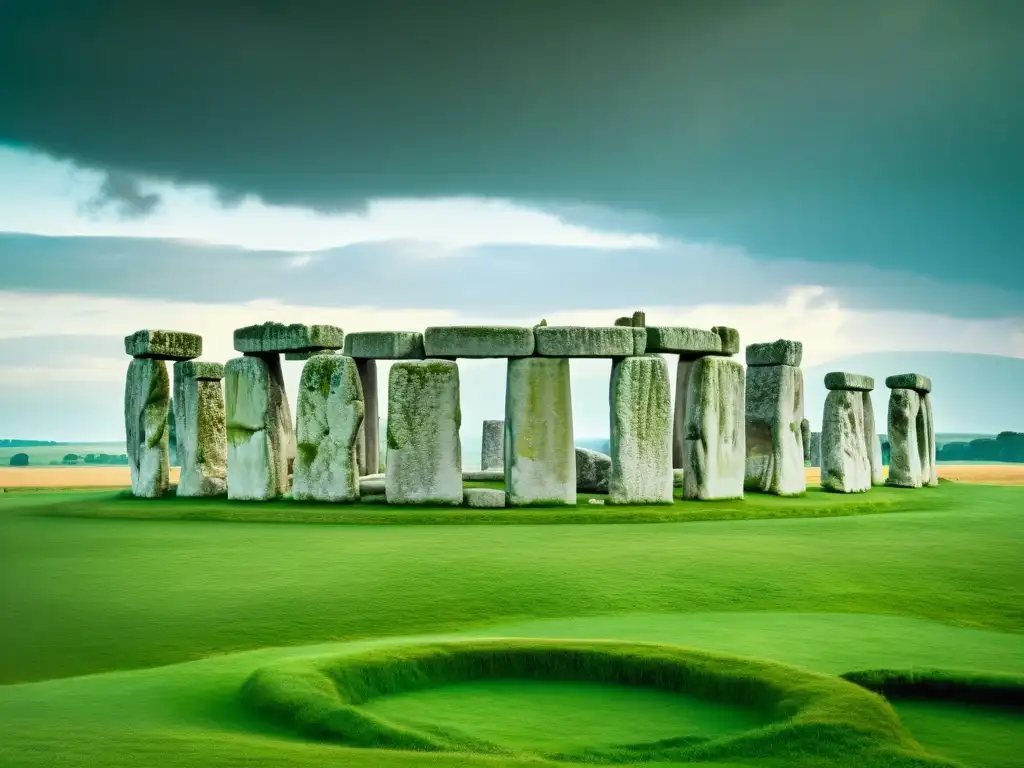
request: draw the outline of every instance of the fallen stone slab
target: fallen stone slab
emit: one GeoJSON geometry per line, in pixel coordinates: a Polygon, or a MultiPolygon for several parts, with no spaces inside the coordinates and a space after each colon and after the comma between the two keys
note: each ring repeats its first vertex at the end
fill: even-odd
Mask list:
{"type": "Polygon", "coordinates": [[[304,365],[299,387],[296,417],[296,438],[297,448],[292,481],[292,495],[294,499],[344,503],[357,501],[360,496],[356,442],[364,416],[363,395],[355,360],[343,355],[316,355],[304,365]]]}
{"type": "Polygon", "coordinates": [[[804,416],[804,385],[802,370],[790,365],[749,366],[746,375],[746,413],[745,417],[746,453],[745,489],[783,496],[799,495],[806,491],[803,439],[801,426],[804,416]]]}
{"type": "Polygon", "coordinates": [[[576,475],[576,493],[590,493],[607,494],[609,490],[612,467],[612,460],[610,456],[597,451],[581,447],[575,447],[576,475]]]}
{"type": "Polygon", "coordinates": [[[428,358],[465,358],[472,359],[525,357],[534,354],[535,348],[534,328],[513,326],[439,326],[426,328],[423,335],[424,350],[428,358]]]}
{"type": "Polygon", "coordinates": [[[463,481],[476,482],[502,482],[504,479],[504,469],[498,469],[476,470],[463,470],[462,476],[463,481]]]}
{"type": "Polygon", "coordinates": [[[890,389],[911,389],[923,394],[932,392],[932,383],[929,377],[920,374],[910,373],[891,375],[886,378],[886,386],[890,389]]]}
{"type": "Polygon", "coordinates": [[[672,504],[672,418],[670,386],[667,363],[661,355],[653,354],[640,357],[627,357],[613,362],[610,382],[611,436],[611,471],[608,504],[672,504]]]}
{"type": "Polygon", "coordinates": [[[451,361],[428,359],[421,361],[397,361],[390,369],[388,395],[386,491],[389,504],[421,504],[460,505],[463,500],[461,448],[459,433],[461,422],[459,371],[457,364],[451,361]]]}
{"type": "Polygon", "coordinates": [[[885,485],[894,487],[917,488],[922,487],[922,449],[919,445],[918,436],[918,423],[921,407],[921,396],[916,390],[908,388],[891,388],[888,409],[888,434],[890,445],[890,455],[889,472],[885,485]]]}
{"type": "Polygon", "coordinates": [[[215,362],[183,361],[174,364],[173,384],[174,388],[173,407],[176,429],[177,453],[181,469],[175,495],[181,497],[204,497],[217,496],[227,492],[226,414],[223,387],[221,383],[224,373],[224,365],[215,362]]]}
{"type": "Polygon", "coordinates": [[[509,359],[506,383],[506,425],[505,478],[509,506],[576,505],[576,473],[569,360],[565,358],[528,357],[509,359]]]}
{"type": "Polygon", "coordinates": [[[687,407],[684,431],[686,438],[683,498],[701,500],[738,499],[743,497],[745,458],[744,408],[745,392],[744,386],[745,372],[742,363],[730,357],[720,356],[706,356],[695,361],[688,382],[687,407]]]}
{"type": "Polygon", "coordinates": [[[491,489],[465,489],[464,494],[464,501],[465,505],[471,508],[504,508],[506,505],[506,495],[504,491],[491,489]]]}
{"type": "Polygon", "coordinates": [[[193,333],[163,330],[139,330],[124,338],[125,352],[132,357],[176,361],[190,360],[201,356],[203,348],[202,336],[193,333]]]}
{"type": "Polygon", "coordinates": [[[124,407],[127,451],[130,470],[132,492],[135,497],[156,498],[162,496],[169,486],[169,436],[170,382],[165,361],[155,358],[134,358],[129,364],[126,376],[124,407]]]}
{"type": "Polygon", "coordinates": [[[869,376],[854,373],[844,372],[830,372],[825,375],[824,379],[824,383],[827,390],[843,390],[871,392],[874,388],[874,379],[869,376]]]}
{"type": "Polygon", "coordinates": [[[799,367],[802,361],[802,342],[782,339],[767,343],[751,344],[746,347],[746,362],[748,366],[763,366],[784,365],[799,367]]]}
{"type": "Polygon", "coordinates": [[[370,479],[362,478],[359,481],[361,497],[365,500],[367,496],[374,495],[386,495],[386,481],[384,477],[370,479]]]}
{"type": "Polygon", "coordinates": [[[536,328],[536,353],[541,356],[561,358],[592,358],[633,356],[637,353],[637,344],[646,345],[646,334],[645,330],[621,326],[548,326],[536,328]]]}
{"type": "Polygon", "coordinates": [[[319,350],[338,350],[344,346],[344,334],[342,329],[335,326],[326,325],[284,324],[276,322],[265,323],[236,329],[233,338],[235,350],[244,354],[301,352],[319,350]]]}
{"type": "Polygon", "coordinates": [[[424,338],[423,333],[410,331],[364,331],[351,333],[345,335],[344,354],[354,358],[377,359],[425,359],[424,338]]]}
{"type": "Polygon", "coordinates": [[[827,491],[839,493],[859,493],[868,491],[872,486],[868,436],[869,428],[866,422],[862,392],[849,389],[832,389],[828,394],[825,401],[822,424],[821,463],[821,487],[827,491]]]}
{"type": "Polygon", "coordinates": [[[482,427],[481,468],[486,470],[504,467],[504,420],[484,420],[482,427]]]}
{"type": "Polygon", "coordinates": [[[646,352],[676,354],[694,357],[708,355],[733,355],[739,352],[739,332],[735,329],[720,326],[709,330],[684,327],[658,326],[647,326],[646,331],[647,335],[646,352]]]}

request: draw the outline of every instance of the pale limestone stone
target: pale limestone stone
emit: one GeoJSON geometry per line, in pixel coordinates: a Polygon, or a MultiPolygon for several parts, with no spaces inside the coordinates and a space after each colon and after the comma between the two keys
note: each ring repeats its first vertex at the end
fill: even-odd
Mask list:
{"type": "Polygon", "coordinates": [[[353,502],[359,499],[360,488],[356,449],[356,438],[361,429],[364,413],[363,395],[355,360],[343,355],[319,355],[311,358],[304,366],[299,387],[296,418],[297,455],[295,460],[292,493],[293,499],[338,502],[353,502]]]}
{"type": "Polygon", "coordinates": [[[726,499],[738,499],[743,497],[745,443],[744,428],[744,367],[733,358],[708,356],[695,360],[688,384],[685,429],[686,443],[683,492],[684,498],[705,500],[726,499]]]}
{"type": "Polygon", "coordinates": [[[279,497],[288,490],[290,469],[295,456],[295,441],[290,409],[283,379],[280,356],[276,354],[246,356],[230,360],[226,365],[225,388],[227,431],[227,474],[228,498],[242,500],[265,500],[279,497]]]}
{"type": "Polygon", "coordinates": [[[576,493],[592,493],[605,494],[609,493],[612,463],[611,457],[598,451],[580,447],[575,447],[576,477],[576,493]]]}
{"type": "Polygon", "coordinates": [[[874,379],[869,376],[847,372],[830,372],[825,375],[824,382],[826,389],[831,390],[847,390],[866,391],[871,392],[874,388],[874,379]]]}
{"type": "Polygon", "coordinates": [[[173,379],[174,389],[173,406],[177,437],[177,452],[181,467],[176,493],[180,497],[198,497],[217,496],[227,492],[227,479],[226,414],[222,381],[225,367],[219,363],[193,361],[175,362],[173,379]]]}
{"type": "Polygon", "coordinates": [[[156,498],[162,496],[169,486],[168,420],[170,405],[170,383],[164,359],[146,358],[134,358],[129,364],[126,376],[124,408],[127,450],[133,495],[146,498],[156,498]]]}
{"type": "Polygon", "coordinates": [[[536,343],[536,354],[540,356],[562,358],[585,357],[621,357],[634,355],[638,344],[646,345],[646,332],[635,334],[633,327],[613,326],[597,326],[593,327],[573,326],[547,326],[535,329],[536,343]]]}
{"type": "Polygon", "coordinates": [[[785,496],[803,494],[806,490],[801,426],[804,416],[804,390],[802,370],[790,365],[748,366],[746,381],[746,454],[745,489],[785,496]]]}
{"type": "Polygon", "coordinates": [[[920,374],[912,373],[900,374],[887,377],[886,382],[886,386],[891,389],[912,389],[922,394],[930,393],[932,389],[932,382],[929,378],[920,374]]]}
{"type": "Polygon", "coordinates": [[[883,485],[885,480],[883,469],[881,440],[877,428],[871,392],[863,391],[861,395],[863,403],[865,430],[865,437],[867,444],[867,450],[871,472],[871,486],[883,485]]]}
{"type": "Polygon", "coordinates": [[[888,434],[890,445],[890,457],[889,474],[885,485],[896,487],[917,488],[922,486],[922,469],[921,452],[918,439],[919,434],[918,423],[921,407],[921,396],[916,390],[903,388],[893,388],[890,393],[888,412],[888,434]]]}
{"type": "Polygon", "coordinates": [[[504,420],[484,420],[482,428],[481,469],[486,470],[504,467],[504,420]]]}
{"type": "Polygon", "coordinates": [[[507,370],[505,432],[505,474],[507,498],[509,506],[542,505],[576,505],[576,476],[569,361],[564,358],[510,358],[507,370]]]}
{"type": "Polygon", "coordinates": [[[773,342],[748,345],[746,349],[746,362],[749,367],[762,366],[787,365],[793,367],[800,367],[802,360],[802,342],[780,339],[773,342]]]}
{"type": "Polygon", "coordinates": [[[503,482],[504,478],[504,471],[501,467],[497,469],[479,470],[463,470],[462,475],[463,481],[476,482],[503,482]]]}
{"type": "Polygon", "coordinates": [[[738,332],[725,327],[717,327],[711,330],[682,327],[648,326],[646,330],[647,337],[646,351],[650,353],[671,353],[694,358],[709,355],[732,355],[738,351],[738,332]]]}
{"type": "Polygon", "coordinates": [[[825,490],[842,493],[856,493],[868,491],[871,487],[871,463],[868,447],[868,429],[865,418],[863,393],[857,390],[836,389],[829,391],[825,402],[822,425],[821,485],[825,490]]]}
{"type": "Polygon", "coordinates": [[[177,361],[189,360],[201,356],[203,347],[202,337],[197,334],[185,332],[162,330],[140,330],[124,338],[125,353],[133,357],[177,361]]]}
{"type": "Polygon", "coordinates": [[[456,362],[434,359],[420,361],[398,361],[390,369],[388,397],[386,491],[388,504],[433,504],[460,505],[463,499],[461,447],[459,432],[461,424],[459,370],[456,362]]]}
{"type": "Polygon", "coordinates": [[[344,336],[342,329],[335,326],[323,325],[285,324],[274,322],[264,323],[234,330],[234,349],[244,354],[264,354],[321,350],[337,350],[343,348],[344,336]]]}
{"type": "Polygon", "coordinates": [[[489,489],[472,488],[464,490],[464,502],[466,506],[473,508],[504,508],[506,505],[506,496],[504,491],[489,489]]]}
{"type": "Polygon", "coordinates": [[[608,503],[613,504],[672,504],[672,419],[670,386],[667,363],[661,356],[652,354],[640,357],[628,357],[616,360],[613,364],[610,382],[611,426],[611,472],[608,503]]]}
{"type": "Polygon", "coordinates": [[[357,436],[356,449],[360,475],[374,474],[380,469],[379,405],[378,378],[376,359],[368,358],[356,359],[356,365],[363,395],[364,409],[364,416],[362,425],[357,436]]]}
{"type": "Polygon", "coordinates": [[[535,347],[534,328],[506,326],[439,326],[427,328],[424,332],[424,349],[428,358],[510,358],[534,355],[535,347]]]}
{"type": "Polygon", "coordinates": [[[423,334],[419,332],[403,331],[366,331],[350,333],[345,336],[344,354],[354,358],[395,360],[396,359],[424,359],[425,355],[423,334]]]}

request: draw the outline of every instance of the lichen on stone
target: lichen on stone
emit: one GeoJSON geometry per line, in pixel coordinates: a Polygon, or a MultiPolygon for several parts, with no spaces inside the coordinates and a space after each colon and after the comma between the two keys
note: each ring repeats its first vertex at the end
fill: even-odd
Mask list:
{"type": "Polygon", "coordinates": [[[129,364],[126,376],[124,410],[127,448],[133,496],[147,498],[158,498],[169,488],[168,420],[170,405],[170,385],[166,364],[162,358],[134,358],[129,364]]]}
{"type": "Polygon", "coordinates": [[[234,349],[244,354],[279,353],[329,349],[334,350],[341,349],[344,344],[344,334],[342,329],[335,326],[294,324],[287,325],[276,322],[265,323],[239,328],[234,331],[234,349]]]}
{"type": "Polygon", "coordinates": [[[633,356],[637,346],[641,344],[646,348],[646,333],[634,334],[634,327],[612,326],[549,326],[536,329],[536,355],[560,358],[585,357],[596,358],[633,356]]]}
{"type": "Polygon", "coordinates": [[[803,440],[800,425],[804,417],[804,388],[802,371],[796,367],[788,365],[749,366],[746,376],[745,414],[746,452],[745,489],[784,496],[800,495],[806,491],[803,440]]]}
{"type": "Polygon", "coordinates": [[[531,356],[535,350],[534,328],[511,326],[436,326],[426,328],[423,335],[424,350],[427,358],[507,358],[531,356]]]}
{"type": "Polygon", "coordinates": [[[344,354],[354,358],[377,359],[424,359],[425,355],[423,334],[419,332],[403,331],[366,331],[347,334],[345,338],[344,354]]]}
{"type": "Polygon", "coordinates": [[[921,408],[921,396],[916,390],[908,388],[892,388],[890,394],[888,412],[888,434],[890,445],[889,474],[885,485],[896,487],[917,488],[922,487],[922,452],[919,446],[919,435],[918,424],[921,408]]]}
{"type": "Polygon", "coordinates": [[[723,343],[722,336],[713,330],[708,330],[678,326],[646,326],[646,352],[652,352],[698,356],[710,354],[729,354],[723,351],[723,343]]]}
{"type": "Polygon", "coordinates": [[[737,360],[722,356],[705,356],[694,361],[687,382],[686,414],[683,431],[686,442],[683,481],[683,498],[706,500],[738,499],[743,497],[745,441],[744,424],[744,368],[737,360]]]}
{"type": "Polygon", "coordinates": [[[163,330],[141,330],[124,337],[125,353],[133,357],[175,361],[189,360],[198,357],[202,354],[203,344],[201,335],[186,332],[163,330]]]}
{"type": "Polygon", "coordinates": [[[932,383],[929,377],[920,374],[912,373],[904,373],[890,376],[886,378],[886,386],[890,389],[911,389],[916,391],[921,394],[931,393],[932,389],[932,383]]]}
{"type": "Polygon", "coordinates": [[[802,361],[802,342],[782,339],[767,343],[750,344],[746,348],[746,361],[748,366],[761,366],[784,365],[799,367],[802,361]]]}
{"type": "Polygon", "coordinates": [[[227,446],[226,413],[223,389],[220,379],[223,375],[224,366],[218,363],[187,361],[174,364],[174,416],[176,421],[178,457],[181,467],[176,494],[181,497],[195,497],[216,496],[225,492],[227,485],[227,446]]]}
{"type": "Polygon", "coordinates": [[[840,493],[858,493],[870,490],[872,483],[871,461],[867,436],[869,428],[865,417],[863,393],[859,390],[837,388],[829,391],[825,401],[822,424],[821,453],[821,486],[828,491],[840,493]]]}
{"type": "Polygon", "coordinates": [[[862,391],[871,392],[874,388],[874,379],[869,376],[854,373],[837,371],[827,373],[824,378],[824,384],[826,389],[831,390],[841,390],[862,391]]]}

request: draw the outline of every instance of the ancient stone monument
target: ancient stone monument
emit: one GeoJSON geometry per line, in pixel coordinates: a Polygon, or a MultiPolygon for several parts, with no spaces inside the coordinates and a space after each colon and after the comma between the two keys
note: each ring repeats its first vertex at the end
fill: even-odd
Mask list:
{"type": "Polygon", "coordinates": [[[874,387],[874,380],[870,377],[852,373],[832,372],[823,377],[828,392],[823,411],[821,446],[821,485],[825,490],[842,493],[868,492],[874,483],[874,464],[876,457],[880,467],[880,447],[876,431],[870,394],[874,387]]]}
{"type": "Polygon", "coordinates": [[[227,487],[226,438],[226,418],[223,388],[224,367],[221,363],[190,360],[175,362],[173,368],[173,406],[177,437],[177,450],[181,468],[176,493],[178,497],[193,497],[216,496],[225,493],[227,487]]]}
{"type": "Polygon", "coordinates": [[[126,378],[124,407],[127,451],[130,467],[132,491],[135,496],[153,498],[161,496],[169,487],[168,421],[170,406],[170,383],[166,362],[190,360],[200,356],[202,352],[202,338],[196,334],[161,330],[140,330],[124,338],[125,352],[133,358],[128,367],[126,378]]]}
{"type": "Polygon", "coordinates": [[[485,420],[482,425],[481,470],[504,468],[504,420],[485,420]]]}
{"type": "Polygon", "coordinates": [[[749,345],[746,349],[747,368],[746,385],[746,452],[745,489],[785,496],[803,494],[806,490],[802,425],[804,414],[804,383],[800,365],[802,361],[802,343],[781,339],[770,343],[749,345]]]}
{"type": "Polygon", "coordinates": [[[744,415],[744,368],[739,362],[729,357],[705,356],[694,361],[689,373],[684,428],[686,464],[683,477],[683,496],[687,499],[713,500],[742,498],[744,489],[745,450],[744,415]]]}
{"type": "Polygon", "coordinates": [[[351,357],[333,354],[311,356],[303,368],[297,403],[296,426],[297,447],[292,488],[293,498],[300,500],[351,502],[358,500],[360,493],[356,438],[361,431],[364,413],[363,394],[356,362],[351,357]]]}
{"type": "Polygon", "coordinates": [[[890,446],[889,475],[885,483],[890,486],[914,488],[937,485],[935,428],[930,395],[932,386],[929,378],[918,374],[901,374],[888,377],[885,384],[891,390],[888,411],[888,431],[890,446]]]}

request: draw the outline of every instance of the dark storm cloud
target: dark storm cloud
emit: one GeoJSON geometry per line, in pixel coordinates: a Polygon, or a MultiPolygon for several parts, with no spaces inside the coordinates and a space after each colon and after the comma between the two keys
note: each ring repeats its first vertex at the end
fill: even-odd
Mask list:
{"type": "Polygon", "coordinates": [[[683,307],[714,303],[749,304],[782,300],[794,285],[824,285],[845,307],[929,312],[962,317],[996,317],[1022,314],[1024,290],[980,285],[941,283],[916,273],[885,271],[863,264],[829,264],[783,260],[762,262],[735,250],[679,245],[655,249],[613,250],[548,246],[481,246],[438,257],[430,246],[407,242],[366,243],[309,254],[255,251],[166,240],[119,238],[69,238],[0,234],[0,290],[82,293],[109,296],[228,303],[267,299],[308,306],[370,306],[380,308],[453,308],[465,314],[490,317],[542,316],[564,310],[666,306],[683,307]]]}
{"type": "Polygon", "coordinates": [[[128,174],[112,171],[107,173],[96,194],[82,205],[83,213],[94,216],[110,212],[124,219],[136,219],[143,218],[154,212],[162,202],[161,196],[154,192],[143,192],[140,187],[139,180],[128,174]]]}
{"type": "Polygon", "coordinates": [[[250,192],[272,201],[338,209],[375,197],[473,194],[566,204],[580,202],[656,215],[667,233],[734,243],[764,257],[893,264],[941,279],[1024,284],[1024,131],[1024,103],[1018,81],[1024,40],[1024,3],[1007,0],[704,0],[593,0],[295,2],[110,0],[95,3],[9,0],[0,11],[0,137],[93,166],[214,185],[225,201],[250,192]]]}

